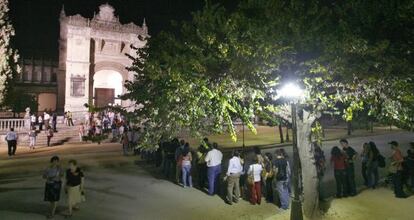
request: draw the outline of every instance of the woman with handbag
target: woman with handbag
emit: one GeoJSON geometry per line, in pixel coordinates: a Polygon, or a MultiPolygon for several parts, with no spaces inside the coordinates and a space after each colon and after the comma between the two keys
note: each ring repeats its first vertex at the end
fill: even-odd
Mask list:
{"type": "Polygon", "coordinates": [[[259,162],[257,157],[256,157],[253,164],[249,166],[248,173],[247,171],[248,177],[248,182],[250,186],[251,190],[251,193],[250,200],[253,205],[257,204],[256,203],[260,205],[261,203],[261,175],[263,168],[261,164],[259,162]]]}
{"type": "Polygon", "coordinates": [[[65,192],[67,193],[68,205],[68,212],[67,216],[69,217],[72,216],[72,210],[78,210],[79,208],[78,204],[84,200],[84,175],[80,168],[76,166],[78,165],[76,160],[69,160],[69,169],[66,170],[66,183],[65,192]]]}
{"type": "Polygon", "coordinates": [[[46,169],[45,170],[43,174],[43,179],[45,179],[46,180],[44,197],[44,201],[46,201],[50,202],[50,212],[47,216],[47,218],[53,218],[55,214],[57,203],[60,199],[60,195],[61,187],[62,183],[61,180],[63,176],[63,171],[60,166],[59,161],[59,157],[57,156],[53,156],[50,160],[50,166],[46,169]]]}
{"type": "Polygon", "coordinates": [[[264,168],[262,172],[262,177],[265,189],[265,195],[266,201],[270,203],[273,202],[273,191],[272,187],[273,177],[273,170],[272,157],[271,153],[267,152],[269,153],[265,153],[264,160],[264,168]]]}
{"type": "Polygon", "coordinates": [[[192,188],[193,187],[191,171],[192,153],[191,154],[189,143],[185,143],[184,148],[182,152],[181,159],[182,178],[183,184],[183,188],[188,187],[192,188]]]}

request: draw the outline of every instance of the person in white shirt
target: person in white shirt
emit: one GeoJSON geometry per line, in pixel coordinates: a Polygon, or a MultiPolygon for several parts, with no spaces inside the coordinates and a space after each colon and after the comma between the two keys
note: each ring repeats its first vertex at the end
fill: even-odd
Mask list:
{"type": "Polygon", "coordinates": [[[254,160],[255,160],[253,164],[249,166],[248,172],[248,175],[252,175],[254,180],[254,182],[251,186],[251,196],[250,201],[254,206],[256,203],[260,205],[261,203],[261,173],[263,169],[263,166],[260,164],[259,163],[257,156],[254,160]]]}
{"type": "Polygon", "coordinates": [[[30,119],[31,123],[31,128],[35,128],[36,122],[36,115],[34,114],[32,114],[30,119]]]}
{"type": "Polygon", "coordinates": [[[227,183],[227,201],[230,205],[234,202],[237,203],[240,197],[240,186],[239,184],[240,180],[240,176],[243,170],[242,163],[241,164],[240,154],[237,150],[233,152],[233,156],[229,161],[229,163],[226,175],[227,183]],[[233,191],[234,193],[234,198],[233,195],[233,191]]]}
{"type": "Polygon", "coordinates": [[[39,130],[42,131],[43,125],[43,118],[40,114],[38,117],[39,130]]]}
{"type": "Polygon", "coordinates": [[[48,129],[50,120],[50,115],[46,112],[44,112],[44,116],[43,121],[46,129],[48,129]]]}
{"type": "Polygon", "coordinates": [[[15,133],[14,128],[10,128],[10,130],[11,131],[7,132],[5,139],[7,141],[8,147],[8,153],[9,157],[14,156],[16,151],[17,145],[17,141],[18,137],[16,131],[15,133]]]}
{"type": "Polygon", "coordinates": [[[214,193],[218,192],[219,181],[219,177],[221,172],[221,163],[223,155],[218,149],[218,145],[217,143],[213,143],[213,149],[208,152],[205,158],[205,160],[207,164],[207,174],[209,185],[208,190],[208,194],[210,195],[214,195],[214,193]]]}

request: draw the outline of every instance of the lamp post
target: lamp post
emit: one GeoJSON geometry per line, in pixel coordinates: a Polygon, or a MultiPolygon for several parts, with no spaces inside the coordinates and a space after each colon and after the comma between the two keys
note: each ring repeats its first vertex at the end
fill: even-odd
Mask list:
{"type": "Polygon", "coordinates": [[[294,194],[291,205],[291,211],[290,220],[303,220],[302,204],[300,198],[301,192],[302,194],[300,183],[300,175],[301,177],[300,168],[300,161],[297,140],[297,103],[299,99],[303,96],[303,90],[299,86],[289,83],[282,88],[279,92],[281,96],[286,98],[290,100],[291,106],[292,127],[293,155],[293,178],[292,178],[294,194]]]}

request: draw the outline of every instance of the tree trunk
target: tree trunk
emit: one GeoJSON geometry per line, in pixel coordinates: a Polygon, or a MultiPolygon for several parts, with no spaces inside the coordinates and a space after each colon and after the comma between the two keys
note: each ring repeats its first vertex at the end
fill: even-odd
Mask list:
{"type": "Polygon", "coordinates": [[[305,216],[309,218],[309,219],[313,218],[319,214],[319,181],[316,168],[314,156],[314,150],[311,141],[311,127],[314,120],[310,117],[308,112],[302,110],[303,114],[303,117],[298,117],[297,124],[297,137],[299,154],[301,166],[302,181],[303,193],[303,209],[305,216]]]}
{"type": "Polygon", "coordinates": [[[375,132],[373,130],[373,121],[372,119],[370,123],[370,127],[371,133],[375,132]]]}
{"type": "Polygon", "coordinates": [[[352,125],[351,121],[347,121],[347,135],[351,135],[352,131],[352,125]]]}
{"type": "Polygon", "coordinates": [[[284,143],[283,130],[281,123],[279,123],[278,128],[279,129],[280,143],[284,143]]]}
{"type": "MultiPolygon", "coordinates": [[[[314,151],[313,147],[311,143],[311,127],[313,123],[316,119],[316,116],[310,114],[306,111],[299,107],[298,108],[296,122],[297,127],[296,132],[297,143],[299,158],[300,170],[299,174],[300,188],[299,190],[302,191],[303,200],[302,209],[305,216],[309,219],[318,219],[320,213],[319,210],[319,179],[318,179],[314,156],[314,151]]],[[[292,120],[287,114],[281,114],[281,117],[287,121],[292,120]]],[[[287,112],[286,109],[283,113],[287,112]]]]}
{"type": "Polygon", "coordinates": [[[286,128],[286,142],[289,142],[290,141],[289,132],[289,127],[287,123],[286,128]]]}

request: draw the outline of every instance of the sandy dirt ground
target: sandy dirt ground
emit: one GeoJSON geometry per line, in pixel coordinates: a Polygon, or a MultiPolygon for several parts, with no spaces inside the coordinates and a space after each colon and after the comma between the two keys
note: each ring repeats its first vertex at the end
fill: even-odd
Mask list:
{"type": "MultiPolygon", "coordinates": [[[[379,188],[375,190],[366,190],[360,193],[356,197],[332,200],[328,212],[315,219],[326,220],[410,220],[414,219],[414,196],[404,199],[399,199],[395,198],[391,190],[387,188],[379,188]]],[[[289,220],[290,214],[287,212],[268,217],[267,220],[289,220]]]]}

